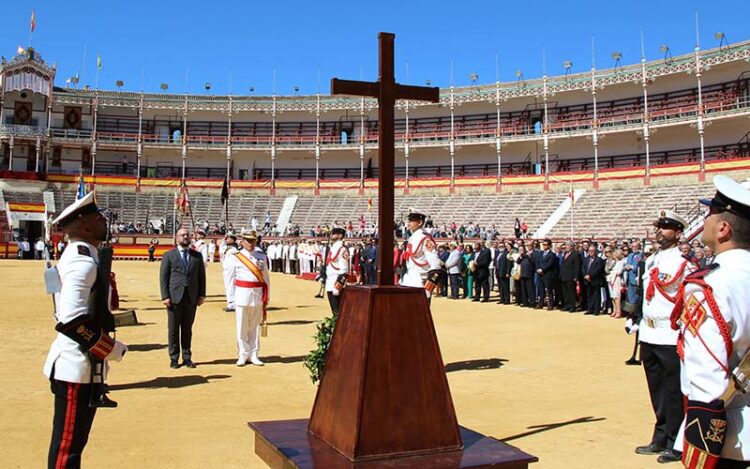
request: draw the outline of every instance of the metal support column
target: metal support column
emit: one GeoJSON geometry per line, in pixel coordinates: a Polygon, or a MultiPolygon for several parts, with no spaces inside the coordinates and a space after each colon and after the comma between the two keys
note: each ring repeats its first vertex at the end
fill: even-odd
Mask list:
{"type": "Polygon", "coordinates": [[[455,97],[454,90],[454,86],[451,82],[450,89],[450,126],[449,149],[451,170],[450,173],[450,183],[449,190],[450,194],[455,193],[455,140],[454,117],[455,97]]]}

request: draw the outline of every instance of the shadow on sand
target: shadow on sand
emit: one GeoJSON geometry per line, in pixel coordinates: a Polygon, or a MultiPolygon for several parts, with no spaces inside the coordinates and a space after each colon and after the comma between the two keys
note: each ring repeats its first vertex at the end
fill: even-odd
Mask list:
{"type": "Polygon", "coordinates": [[[507,442],[551,430],[571,425],[595,422],[606,420],[606,418],[602,417],[594,418],[596,417],[588,416],[562,422],[545,424],[535,425],[527,427],[530,431],[502,438],[499,437],[500,441],[507,442]]]}
{"type": "Polygon", "coordinates": [[[504,363],[508,361],[507,359],[497,358],[490,358],[486,359],[478,359],[462,361],[450,363],[445,365],[445,369],[446,373],[458,371],[475,370],[481,370],[496,369],[502,367],[504,363]]]}
{"type": "Polygon", "coordinates": [[[225,379],[230,378],[230,375],[210,375],[206,376],[196,375],[190,375],[186,376],[158,377],[151,380],[139,382],[123,384],[113,384],[109,385],[109,391],[115,391],[133,389],[181,388],[183,387],[206,384],[213,380],[225,379]]]}

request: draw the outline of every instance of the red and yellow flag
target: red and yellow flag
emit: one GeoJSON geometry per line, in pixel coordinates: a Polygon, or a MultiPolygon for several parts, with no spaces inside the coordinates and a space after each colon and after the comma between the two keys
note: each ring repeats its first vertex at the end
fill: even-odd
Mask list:
{"type": "Polygon", "coordinates": [[[35,17],[35,11],[32,9],[30,20],[30,32],[34,33],[36,24],[35,17]]]}

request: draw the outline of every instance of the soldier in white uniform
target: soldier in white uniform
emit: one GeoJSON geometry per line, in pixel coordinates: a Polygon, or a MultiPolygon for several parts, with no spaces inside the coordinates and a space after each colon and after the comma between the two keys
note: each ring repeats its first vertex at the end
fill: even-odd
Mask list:
{"type": "Polygon", "coordinates": [[[206,232],[199,228],[195,230],[195,235],[196,239],[193,244],[193,249],[201,254],[204,264],[208,264],[208,248],[207,244],[205,240],[206,232]]]}
{"type": "Polygon", "coordinates": [[[225,246],[222,264],[222,269],[227,305],[224,311],[229,312],[235,312],[235,283],[234,254],[238,251],[236,241],[237,243],[237,236],[230,234],[224,238],[223,245],[225,246]]]}
{"type": "MultiPolygon", "coordinates": [[[[80,468],[82,454],[96,413],[96,406],[90,406],[92,391],[99,394],[101,385],[92,384],[91,357],[107,361],[120,361],[127,350],[125,344],[110,337],[103,329],[95,317],[89,314],[89,303],[98,273],[98,255],[97,246],[108,237],[106,221],[96,206],[94,192],[90,192],[63,211],[53,222],[58,224],[68,236],[70,241],[56,267],[62,285],[60,292],[55,294],[56,302],[57,335],[49,351],[44,367],[44,374],[49,378],[55,399],[52,435],[48,457],[48,468],[80,468]]],[[[107,365],[103,369],[106,376],[107,365]]]]}
{"type": "Polygon", "coordinates": [[[683,428],[684,439],[678,439],[677,449],[683,450],[682,463],[689,468],[744,468],[750,466],[750,394],[747,388],[748,364],[744,359],[750,350],[750,241],[750,190],[726,176],[716,176],[713,181],[717,191],[713,199],[703,199],[701,203],[710,207],[704,223],[703,242],[716,252],[714,263],[688,276],[683,283],[672,315],[673,327],[679,329],[678,348],[683,359],[681,374],[682,392],[688,398],[683,428]],[[741,362],[745,362],[739,367],[744,377],[734,371],[741,362]],[[735,385],[735,379],[740,382],[740,393],[735,385]]]}
{"type": "Polygon", "coordinates": [[[266,308],[270,297],[270,284],[268,258],[257,246],[258,237],[255,231],[243,231],[238,238],[242,249],[231,256],[233,263],[232,267],[235,277],[235,293],[236,327],[238,350],[237,366],[243,366],[249,362],[260,367],[264,364],[259,358],[259,332],[261,321],[265,319],[266,308]]]}
{"type": "Polygon", "coordinates": [[[673,449],[684,413],[682,395],[680,391],[680,363],[677,351],[677,331],[672,329],[670,319],[678,289],[684,277],[696,269],[689,259],[683,257],[677,246],[681,235],[688,223],[680,216],[670,210],[660,210],[658,220],[653,224],[656,228],[656,241],[661,249],[646,261],[646,268],[642,279],[644,291],[643,316],[639,326],[639,341],[641,345],[641,358],[644,368],[649,390],[650,398],[656,419],[651,441],[648,445],[636,447],[637,454],[659,454],[657,461],[662,462],[680,461],[680,453],[673,449]]]}
{"type": "Polygon", "coordinates": [[[439,277],[434,277],[435,274],[444,273],[437,252],[437,246],[433,238],[422,229],[427,214],[411,208],[407,218],[407,225],[411,234],[402,258],[406,264],[406,271],[401,280],[401,285],[414,287],[425,288],[427,297],[430,298],[433,290],[439,282],[439,277]]]}
{"type": "Polygon", "coordinates": [[[215,258],[216,246],[215,242],[212,238],[211,240],[209,240],[207,244],[208,254],[208,262],[213,263],[215,258]]]}
{"type": "Polygon", "coordinates": [[[325,288],[331,309],[334,315],[338,314],[340,303],[341,293],[346,284],[346,281],[349,269],[349,251],[342,241],[345,235],[345,229],[338,227],[331,229],[330,246],[325,263],[325,269],[326,275],[325,288]]]}
{"type": "MultiPolygon", "coordinates": [[[[224,256],[227,249],[227,239],[225,235],[225,237],[220,243],[218,248],[220,260],[223,264],[224,258],[224,256]]],[[[232,233],[227,233],[227,236],[232,235],[232,233]]]]}

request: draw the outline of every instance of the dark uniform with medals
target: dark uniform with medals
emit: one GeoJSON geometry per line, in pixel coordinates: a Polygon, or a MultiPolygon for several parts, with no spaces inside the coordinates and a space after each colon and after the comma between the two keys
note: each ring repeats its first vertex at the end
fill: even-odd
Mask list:
{"type": "Polygon", "coordinates": [[[104,330],[103,325],[91,308],[95,303],[96,287],[100,258],[96,248],[91,242],[103,241],[106,237],[106,223],[95,203],[95,193],[91,192],[64,210],[54,221],[70,236],[71,240],[56,267],[60,283],[59,293],[55,293],[55,310],[57,335],[49,351],[44,368],[44,373],[50,380],[52,393],[55,397],[53,427],[48,460],[48,468],[80,468],[82,454],[98,407],[117,405],[105,398],[102,392],[108,361],[120,361],[127,350],[125,344],[114,339],[104,330]],[[80,239],[75,235],[80,232],[81,225],[89,226],[85,239],[80,239]]]}

